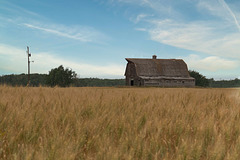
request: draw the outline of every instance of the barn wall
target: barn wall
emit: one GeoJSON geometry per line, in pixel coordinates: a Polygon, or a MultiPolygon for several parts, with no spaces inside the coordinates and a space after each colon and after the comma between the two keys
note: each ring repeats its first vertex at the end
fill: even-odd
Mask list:
{"type": "Polygon", "coordinates": [[[126,77],[126,85],[129,86],[133,85],[134,86],[142,86],[140,85],[144,82],[142,81],[141,80],[138,76],[137,76],[135,64],[130,62],[127,64],[125,75],[126,77]]]}
{"type": "Polygon", "coordinates": [[[178,80],[170,79],[144,79],[144,81],[143,85],[146,86],[154,86],[169,87],[194,87],[195,85],[195,80],[189,79],[191,80],[185,79],[178,80]]]}

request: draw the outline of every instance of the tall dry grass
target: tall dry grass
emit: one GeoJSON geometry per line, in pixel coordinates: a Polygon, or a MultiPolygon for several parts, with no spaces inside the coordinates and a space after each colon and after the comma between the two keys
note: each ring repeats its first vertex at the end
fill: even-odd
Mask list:
{"type": "Polygon", "coordinates": [[[208,159],[240,159],[240,90],[236,89],[185,89],[139,88],[31,88],[0,86],[0,159],[70,159],[172,159],[199,159],[203,160],[208,159]]]}

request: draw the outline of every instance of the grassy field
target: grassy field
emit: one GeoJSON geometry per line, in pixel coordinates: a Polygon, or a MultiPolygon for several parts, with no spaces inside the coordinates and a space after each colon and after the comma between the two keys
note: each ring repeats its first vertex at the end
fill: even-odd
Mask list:
{"type": "Polygon", "coordinates": [[[217,89],[153,88],[46,88],[42,87],[36,88],[31,88],[0,86],[0,159],[54,159],[58,160],[91,159],[157,159],[161,160],[176,159],[199,159],[203,160],[207,159],[211,160],[220,159],[240,159],[240,89],[217,89]]]}

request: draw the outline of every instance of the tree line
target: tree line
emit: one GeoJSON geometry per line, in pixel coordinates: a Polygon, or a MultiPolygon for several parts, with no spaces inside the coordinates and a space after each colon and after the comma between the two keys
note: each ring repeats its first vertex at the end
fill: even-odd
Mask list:
{"type": "MultiPolygon", "coordinates": [[[[109,79],[91,78],[77,78],[68,86],[81,87],[99,87],[124,86],[125,84],[125,79],[109,79]]],[[[0,85],[5,85],[3,84],[14,86],[27,86],[28,82],[28,76],[27,74],[23,74],[17,75],[11,74],[13,75],[6,75],[0,76],[0,85]]],[[[30,85],[34,87],[45,86],[52,86],[48,84],[46,79],[47,75],[48,74],[31,74],[31,80],[30,85]]]]}
{"type": "MultiPolygon", "coordinates": [[[[77,74],[73,71],[71,69],[65,68],[62,65],[57,68],[52,69],[49,73],[50,74],[31,74],[30,77],[31,81],[30,82],[30,86],[36,87],[41,86],[48,86],[55,87],[53,86],[67,87],[71,86],[78,87],[91,87],[95,86],[96,87],[117,86],[124,86],[125,84],[125,79],[109,79],[89,78],[77,78],[77,74]]],[[[27,74],[23,74],[17,75],[11,74],[13,75],[6,75],[0,76],[0,84],[2,85],[7,84],[5,85],[18,86],[27,86],[28,84],[28,76],[27,74]]]]}
{"type": "MultiPolygon", "coordinates": [[[[67,87],[71,86],[78,87],[94,87],[92,86],[99,87],[124,86],[125,84],[125,79],[110,79],[88,78],[77,78],[77,76],[76,72],[71,70],[72,69],[64,68],[62,65],[57,68],[52,69],[49,73],[50,74],[31,74],[30,76],[31,78],[30,85],[35,87],[42,86],[48,86],[55,87],[53,86],[67,87]]],[[[189,73],[191,77],[195,78],[195,80],[196,86],[203,87],[223,88],[240,87],[240,79],[228,80],[224,80],[216,81],[212,78],[213,79],[208,79],[197,71],[191,71],[190,69],[189,73]]],[[[28,76],[27,74],[23,74],[17,75],[11,74],[13,75],[6,75],[0,76],[0,84],[2,85],[4,84],[14,86],[27,86],[28,84],[28,76]]]]}

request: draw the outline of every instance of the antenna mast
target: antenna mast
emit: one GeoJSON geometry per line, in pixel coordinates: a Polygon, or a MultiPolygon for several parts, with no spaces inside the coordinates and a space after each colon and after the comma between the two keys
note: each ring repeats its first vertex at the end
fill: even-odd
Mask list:
{"type": "Polygon", "coordinates": [[[27,45],[27,49],[28,63],[28,87],[30,84],[30,61],[29,57],[31,57],[31,53],[29,53],[29,47],[27,45]]]}

